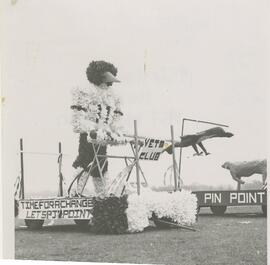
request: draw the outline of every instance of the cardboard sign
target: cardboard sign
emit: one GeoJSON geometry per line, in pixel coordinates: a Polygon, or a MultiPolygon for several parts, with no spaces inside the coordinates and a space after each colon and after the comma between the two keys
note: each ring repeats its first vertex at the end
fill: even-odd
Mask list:
{"type": "Polygon", "coordinates": [[[144,146],[143,146],[141,151],[139,155],[139,159],[144,160],[149,160],[156,161],[159,159],[160,155],[164,148],[165,148],[169,145],[163,140],[154,139],[150,138],[146,138],[144,142],[144,146]]]}
{"type": "Polygon", "coordinates": [[[91,213],[93,206],[91,198],[60,198],[56,199],[39,199],[19,200],[19,213],[18,217],[21,219],[56,219],[60,218],[65,219],[91,219],[92,215],[91,213]]]}

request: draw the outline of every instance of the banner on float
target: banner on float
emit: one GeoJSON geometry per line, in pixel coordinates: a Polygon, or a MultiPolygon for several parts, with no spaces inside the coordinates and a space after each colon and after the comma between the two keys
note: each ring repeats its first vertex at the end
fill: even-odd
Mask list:
{"type": "Polygon", "coordinates": [[[240,190],[238,191],[197,191],[193,192],[197,197],[199,206],[224,206],[224,205],[228,206],[249,205],[266,205],[267,201],[267,192],[264,190],[240,190]]]}
{"type": "Polygon", "coordinates": [[[139,159],[142,160],[147,160],[156,161],[159,159],[160,155],[162,152],[168,145],[164,140],[155,139],[151,138],[147,138],[144,140],[144,144],[142,148],[142,149],[139,154],[139,159]]]}
{"type": "Polygon", "coordinates": [[[18,217],[21,219],[60,219],[58,218],[65,219],[85,219],[89,220],[92,216],[93,203],[91,198],[58,198],[54,199],[39,199],[19,200],[19,213],[18,217]]]}

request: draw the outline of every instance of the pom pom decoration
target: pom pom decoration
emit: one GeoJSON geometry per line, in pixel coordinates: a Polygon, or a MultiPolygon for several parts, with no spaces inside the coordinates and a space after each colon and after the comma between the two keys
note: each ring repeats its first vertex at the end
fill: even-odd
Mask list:
{"type": "Polygon", "coordinates": [[[122,197],[113,196],[102,198],[98,197],[94,198],[93,219],[93,230],[98,233],[119,234],[127,232],[133,233],[137,232],[141,232],[148,226],[151,219],[157,224],[163,224],[158,221],[163,221],[180,226],[186,226],[186,228],[196,222],[197,206],[197,199],[195,195],[188,191],[180,191],[172,193],[162,192],[155,192],[147,189],[139,196],[135,193],[129,195],[120,196],[122,197]]]}
{"type": "Polygon", "coordinates": [[[144,230],[144,228],[149,227],[148,210],[144,201],[142,197],[137,195],[138,194],[133,194],[129,196],[128,197],[128,207],[126,211],[128,222],[128,231],[132,233],[135,232],[140,232],[144,230]]]}
{"type": "Polygon", "coordinates": [[[128,228],[127,216],[125,212],[128,207],[127,196],[117,197],[115,196],[105,197],[106,198],[98,197],[94,197],[93,202],[94,207],[93,208],[93,217],[92,221],[93,225],[93,231],[100,234],[121,234],[126,232],[128,228]]]}
{"type": "Polygon", "coordinates": [[[188,191],[182,190],[181,192],[179,191],[171,193],[163,192],[153,192],[153,191],[142,194],[148,210],[149,217],[154,216],[161,219],[164,218],[173,222],[180,225],[191,225],[196,222],[197,206],[197,200],[196,195],[192,194],[188,191]]]}

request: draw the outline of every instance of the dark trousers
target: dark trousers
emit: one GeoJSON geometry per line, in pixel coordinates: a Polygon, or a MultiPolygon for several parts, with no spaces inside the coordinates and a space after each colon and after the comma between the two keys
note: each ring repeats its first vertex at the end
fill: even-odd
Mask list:
{"type": "MultiPolygon", "coordinates": [[[[87,140],[87,133],[81,133],[80,135],[79,142],[79,146],[78,153],[79,153],[76,159],[73,163],[72,166],[75,168],[80,167],[86,170],[88,165],[94,160],[94,147],[98,155],[106,155],[107,153],[107,146],[105,145],[100,145],[89,143],[87,140]]],[[[92,167],[91,174],[92,177],[101,177],[98,168],[96,161],[95,161],[92,167]]],[[[105,171],[106,173],[108,169],[108,164],[107,160],[105,165],[104,166],[105,160],[104,158],[98,158],[99,163],[101,168],[103,167],[102,174],[104,175],[105,171]]]]}

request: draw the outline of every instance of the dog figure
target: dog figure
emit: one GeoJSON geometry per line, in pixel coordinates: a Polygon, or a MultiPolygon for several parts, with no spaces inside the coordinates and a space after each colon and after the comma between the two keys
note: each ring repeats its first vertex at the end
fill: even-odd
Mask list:
{"type": "Polygon", "coordinates": [[[242,162],[226,162],[221,166],[224,168],[229,170],[231,175],[233,179],[241,184],[242,184],[246,183],[240,178],[243,177],[248,177],[254,174],[261,174],[262,176],[262,181],[264,186],[266,184],[267,174],[267,160],[265,159],[263,160],[244,161],[242,162]]]}
{"type": "MultiPolygon", "coordinates": [[[[202,143],[204,141],[208,139],[215,138],[224,138],[222,137],[229,138],[233,136],[234,135],[230,132],[226,132],[223,128],[219,127],[214,127],[204,131],[196,133],[196,134],[185,135],[181,137],[181,141],[175,143],[175,147],[183,147],[181,148],[192,146],[196,153],[193,155],[202,155],[204,152],[206,156],[210,154],[206,149],[202,143]],[[197,145],[200,147],[203,152],[199,152],[197,145]]],[[[170,154],[172,154],[172,145],[170,145],[163,151],[165,151],[170,154]]]]}

